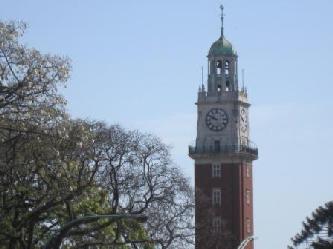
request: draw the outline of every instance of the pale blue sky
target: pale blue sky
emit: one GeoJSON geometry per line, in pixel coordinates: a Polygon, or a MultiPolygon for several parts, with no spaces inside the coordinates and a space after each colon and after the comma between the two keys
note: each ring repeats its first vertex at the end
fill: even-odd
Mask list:
{"type": "MultiPolygon", "coordinates": [[[[106,121],[111,124],[118,123],[128,128],[152,132],[172,146],[173,159],[193,181],[193,163],[187,156],[187,145],[195,139],[196,111],[194,103],[201,78],[201,66],[206,66],[206,56],[211,43],[219,37],[219,7],[221,0],[171,0],[167,1],[147,0],[138,1],[120,0],[116,1],[42,0],[1,1],[0,15],[3,20],[24,20],[30,25],[24,40],[27,44],[46,52],[69,56],[72,60],[73,68],[72,76],[65,94],[68,99],[68,109],[74,117],[88,118],[106,121]]],[[[225,34],[238,51],[240,68],[245,68],[247,85],[252,105],[251,116],[252,140],[259,146],[260,158],[254,164],[255,233],[259,238],[256,242],[256,249],[285,249],[290,237],[300,230],[302,221],[314,208],[333,198],[332,184],[333,168],[331,157],[333,150],[332,72],[333,44],[333,0],[281,0],[277,1],[255,0],[249,1],[225,0],[225,34]]]]}

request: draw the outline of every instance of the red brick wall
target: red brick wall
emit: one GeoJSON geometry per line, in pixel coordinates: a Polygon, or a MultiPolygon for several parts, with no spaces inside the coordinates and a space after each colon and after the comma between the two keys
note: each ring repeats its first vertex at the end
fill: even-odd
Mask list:
{"type": "MultiPolygon", "coordinates": [[[[252,179],[252,167],[250,163],[250,174],[248,178],[245,164],[222,164],[222,173],[221,178],[212,177],[212,167],[210,164],[204,165],[195,165],[196,208],[196,249],[236,249],[241,241],[253,233],[253,226],[252,179]],[[212,188],[221,188],[222,192],[222,203],[220,208],[212,208],[212,188]],[[221,216],[224,223],[222,233],[211,233],[212,216],[221,216]],[[246,190],[250,190],[250,203],[246,204],[246,190]],[[248,234],[247,227],[247,219],[250,219],[251,225],[251,230],[248,234]]],[[[245,249],[253,249],[253,244],[250,243],[245,249]]]]}

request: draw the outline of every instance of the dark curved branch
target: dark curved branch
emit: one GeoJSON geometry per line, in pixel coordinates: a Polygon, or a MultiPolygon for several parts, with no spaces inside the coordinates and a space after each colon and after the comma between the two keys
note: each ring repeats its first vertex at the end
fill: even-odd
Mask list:
{"type": "Polygon", "coordinates": [[[115,221],[123,219],[132,219],[136,220],[140,222],[144,222],[146,220],[146,216],[141,215],[119,214],[113,214],[109,215],[95,215],[78,218],[69,222],[63,226],[60,230],[57,235],[53,236],[46,245],[44,249],[58,249],[62,243],[63,239],[67,237],[71,229],[78,226],[85,224],[89,224],[97,221],[100,219],[106,219],[110,220],[115,221]]]}

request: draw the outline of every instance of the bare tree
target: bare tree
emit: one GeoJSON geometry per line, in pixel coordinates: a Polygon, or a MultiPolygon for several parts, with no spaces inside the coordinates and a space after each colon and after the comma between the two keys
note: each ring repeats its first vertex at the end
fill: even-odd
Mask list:
{"type": "MultiPolygon", "coordinates": [[[[187,180],[177,168],[170,161],[169,149],[156,137],[134,131],[126,131],[118,126],[108,127],[101,125],[97,132],[99,140],[96,150],[99,156],[100,166],[97,181],[101,189],[107,190],[109,207],[112,213],[143,214],[149,218],[144,226],[144,234],[131,233],[124,224],[117,224],[115,237],[102,236],[103,243],[118,244],[122,242],[136,247],[143,243],[157,245],[163,248],[179,248],[188,247],[193,241],[193,211],[194,211],[192,190],[187,180]]],[[[87,238],[86,244],[98,244],[101,238],[87,238]]]]}

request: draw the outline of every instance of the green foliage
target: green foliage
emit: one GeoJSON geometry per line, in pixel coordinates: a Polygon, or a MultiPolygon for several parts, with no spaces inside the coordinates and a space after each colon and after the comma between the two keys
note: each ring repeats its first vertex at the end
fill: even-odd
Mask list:
{"type": "MultiPolygon", "coordinates": [[[[302,231],[294,236],[291,240],[295,247],[305,244],[311,244],[311,247],[315,249],[333,249],[333,201],[327,203],[323,206],[318,207],[312,214],[312,217],[307,217],[303,223],[303,227],[302,231]]],[[[289,245],[288,249],[293,249],[294,247],[290,246],[289,245]]]]}

